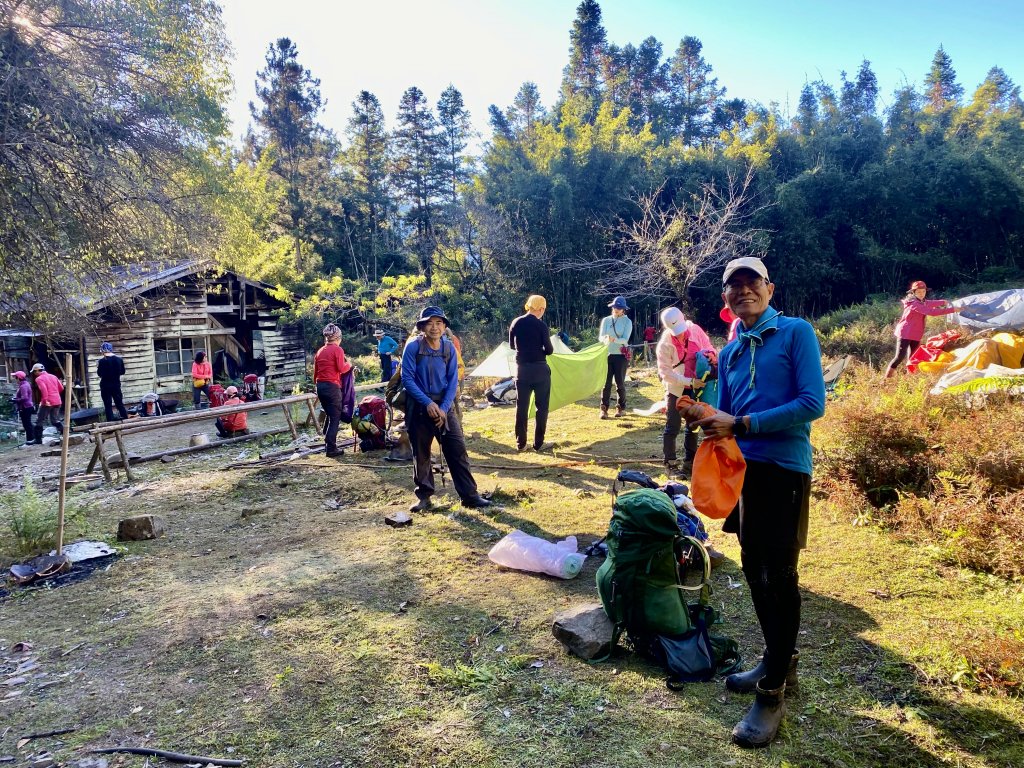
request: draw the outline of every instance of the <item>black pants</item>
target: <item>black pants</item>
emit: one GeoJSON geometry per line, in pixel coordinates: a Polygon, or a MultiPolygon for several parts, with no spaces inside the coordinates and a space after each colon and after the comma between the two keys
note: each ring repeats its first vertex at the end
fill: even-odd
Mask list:
{"type": "Polygon", "coordinates": [[[546,432],[551,388],[551,371],[546,362],[519,364],[516,381],[517,393],[517,401],[515,423],[515,433],[518,447],[524,448],[527,443],[528,412],[532,393],[536,406],[536,421],[533,447],[538,448],[543,444],[546,432]]]}
{"type": "MultiPolygon", "coordinates": [[[[669,393],[667,397],[666,423],[663,433],[663,454],[666,462],[675,461],[677,457],[676,450],[676,440],[682,425],[682,417],[676,407],[677,396],[669,393]]],[[[688,428],[684,432],[684,460],[692,463],[697,447],[697,434],[688,428]]],[[[694,394],[693,390],[688,389],[683,392],[692,398],[694,394]]]]}
{"type": "Polygon", "coordinates": [[[331,454],[337,450],[337,436],[341,422],[342,402],[342,395],[340,386],[331,382],[317,382],[316,387],[317,394],[327,418],[324,430],[325,434],[326,451],[331,454]]]}
{"type": "Polygon", "coordinates": [[[101,398],[104,406],[106,421],[114,421],[113,408],[116,407],[121,420],[127,419],[127,412],[123,402],[123,397],[121,387],[119,382],[109,385],[101,382],[100,387],[101,398]]]}
{"type": "Polygon", "coordinates": [[[895,355],[888,365],[887,373],[894,370],[903,362],[909,362],[910,357],[916,352],[920,345],[920,341],[909,339],[901,338],[897,340],[897,347],[895,355]]]}
{"type": "Polygon", "coordinates": [[[210,401],[210,388],[209,384],[206,384],[201,387],[197,387],[193,386],[193,401],[195,410],[199,408],[201,401],[201,393],[206,393],[208,405],[210,401]]]}
{"type": "Polygon", "coordinates": [[[811,478],[807,475],[764,462],[748,461],[740,501],[723,526],[723,530],[737,533],[740,541],[742,568],[750,589],[752,601],[764,636],[766,672],[761,688],[774,689],[782,685],[798,638],[801,614],[801,599],[798,580],[799,551],[806,546],[807,527],[811,478]]]}
{"type": "Polygon", "coordinates": [[[617,392],[617,409],[625,410],[626,404],[625,379],[627,364],[626,356],[619,354],[608,354],[608,367],[606,381],[602,392],[601,405],[602,409],[607,410],[610,403],[611,386],[614,379],[617,392]]]}
{"type": "Polygon", "coordinates": [[[392,373],[392,358],[390,354],[379,354],[380,364],[382,373],[381,374],[381,382],[387,382],[390,380],[392,373]]]}
{"type": "Polygon", "coordinates": [[[40,404],[38,408],[35,429],[35,441],[42,441],[43,431],[48,424],[54,427],[60,432],[63,433],[63,423],[59,416],[62,407],[61,405],[47,406],[40,404]]]}
{"type": "Polygon", "coordinates": [[[32,417],[34,414],[34,410],[30,408],[20,408],[19,413],[23,428],[26,434],[26,442],[32,442],[34,439],[34,431],[32,421],[32,417]]]}
{"type": "Polygon", "coordinates": [[[231,430],[227,429],[222,418],[218,417],[215,421],[215,427],[218,433],[221,438],[229,438],[249,434],[249,430],[245,428],[238,430],[231,430]]]}
{"type": "Polygon", "coordinates": [[[460,423],[452,408],[447,415],[447,427],[442,434],[422,405],[418,402],[410,406],[406,421],[414,459],[414,479],[416,496],[421,499],[428,498],[435,493],[431,457],[431,448],[435,438],[439,443],[456,491],[463,501],[476,498],[478,494],[476,482],[471,472],[463,432],[460,423]]]}

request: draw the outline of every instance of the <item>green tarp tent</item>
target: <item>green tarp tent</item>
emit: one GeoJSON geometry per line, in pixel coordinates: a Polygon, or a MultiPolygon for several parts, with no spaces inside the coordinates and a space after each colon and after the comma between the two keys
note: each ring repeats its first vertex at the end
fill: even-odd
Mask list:
{"type": "MultiPolygon", "coordinates": [[[[549,412],[590,396],[602,388],[606,380],[608,347],[603,344],[594,344],[572,354],[553,354],[546,359],[551,370],[552,380],[549,412]]],[[[535,414],[535,405],[531,402],[529,413],[531,417],[535,414]]]]}

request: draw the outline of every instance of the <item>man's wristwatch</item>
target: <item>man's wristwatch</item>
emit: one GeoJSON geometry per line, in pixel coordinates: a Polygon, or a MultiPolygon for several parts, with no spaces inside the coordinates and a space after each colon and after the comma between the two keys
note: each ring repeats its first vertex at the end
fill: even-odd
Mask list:
{"type": "Polygon", "coordinates": [[[735,437],[744,437],[748,432],[748,428],[742,417],[736,417],[733,426],[733,432],[735,437]]]}

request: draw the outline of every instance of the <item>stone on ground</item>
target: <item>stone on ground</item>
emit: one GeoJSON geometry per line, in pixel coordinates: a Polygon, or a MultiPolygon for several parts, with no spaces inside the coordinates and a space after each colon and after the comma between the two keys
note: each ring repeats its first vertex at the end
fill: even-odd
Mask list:
{"type": "Polygon", "coordinates": [[[119,541],[140,541],[154,539],[164,534],[166,530],[166,523],[163,517],[152,515],[141,515],[121,520],[119,524],[117,537],[119,541]]]}
{"type": "Polygon", "coordinates": [[[614,627],[600,603],[586,603],[556,614],[552,626],[552,631],[555,638],[565,646],[568,651],[584,659],[591,659],[608,654],[611,649],[614,627]]]}

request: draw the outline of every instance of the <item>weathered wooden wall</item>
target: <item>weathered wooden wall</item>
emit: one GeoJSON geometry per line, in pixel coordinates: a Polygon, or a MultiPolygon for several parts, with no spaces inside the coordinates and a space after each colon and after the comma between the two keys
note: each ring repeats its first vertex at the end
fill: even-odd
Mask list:
{"type": "Polygon", "coordinates": [[[251,353],[251,341],[243,327],[255,323],[262,332],[267,363],[267,378],[281,386],[288,386],[299,380],[305,372],[305,352],[302,334],[297,327],[278,327],[277,317],[280,311],[260,288],[239,280],[233,275],[224,275],[207,283],[202,277],[180,281],[142,294],[134,312],[126,318],[103,322],[97,331],[87,333],[84,338],[87,357],[89,404],[94,407],[102,406],[96,369],[102,341],[109,341],[124,360],[126,373],[121,382],[125,402],[134,402],[150,391],[164,395],[183,393],[191,397],[191,376],[187,372],[179,376],[157,377],[154,339],[193,337],[195,347],[210,351],[210,339],[214,336],[234,338],[247,353],[251,353]],[[214,303],[208,302],[208,289],[214,293],[214,303]]]}

